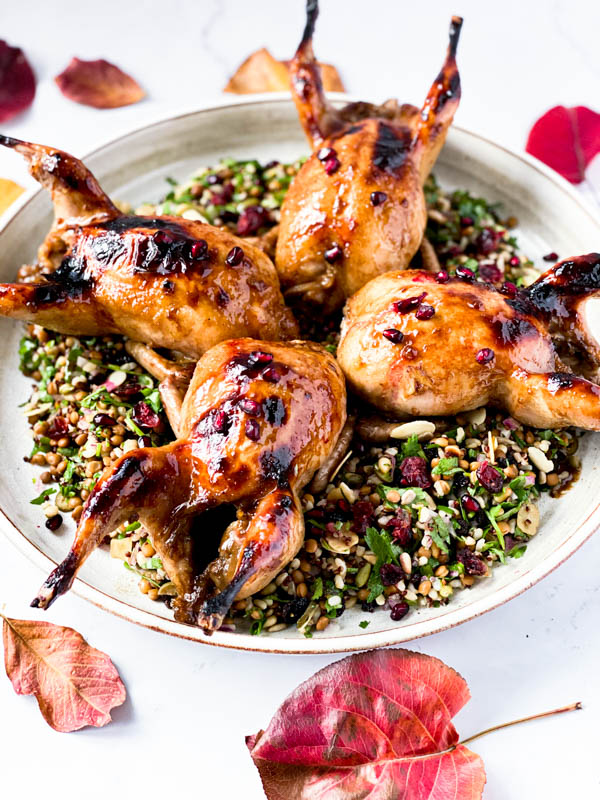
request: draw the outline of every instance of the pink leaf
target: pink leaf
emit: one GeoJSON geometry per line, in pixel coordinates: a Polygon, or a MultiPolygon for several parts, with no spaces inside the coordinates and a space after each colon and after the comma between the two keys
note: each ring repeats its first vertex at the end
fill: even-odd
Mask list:
{"type": "Polygon", "coordinates": [[[54,79],[63,94],[69,99],[82,104],[100,108],[114,108],[136,103],[145,96],[145,92],[132,77],[123,72],[120,68],[102,59],[93,61],[84,61],[74,57],[65,70],[54,79]]]}
{"type": "Polygon", "coordinates": [[[247,739],[247,746],[258,769],[269,800],[429,800],[479,800],[486,780],[483,764],[479,757],[460,744],[451,719],[470,698],[467,685],[460,675],[437,659],[409,651],[396,649],[358,654],[332,664],[299,686],[284,702],[265,731],[247,739]]]}
{"type": "Polygon", "coordinates": [[[46,622],[11,619],[4,617],[3,634],[6,672],[17,694],[35,694],[42,715],[51,727],[60,732],[69,732],[88,726],[102,727],[111,721],[110,710],[124,702],[126,695],[125,688],[113,664],[107,655],[87,644],[81,635],[71,628],[59,626],[46,622]]]}
{"type": "Polygon", "coordinates": [[[600,151],[600,114],[582,106],[567,108],[563,106],[556,106],[548,111],[533,125],[527,141],[526,150],[556,171],[572,183],[581,183],[585,178],[585,170],[588,165],[600,151]]]}
{"type": "Polygon", "coordinates": [[[33,101],[36,89],[36,80],[32,69],[22,50],[16,47],[11,47],[4,41],[0,39],[0,122],[5,122],[28,108],[33,101]]]}

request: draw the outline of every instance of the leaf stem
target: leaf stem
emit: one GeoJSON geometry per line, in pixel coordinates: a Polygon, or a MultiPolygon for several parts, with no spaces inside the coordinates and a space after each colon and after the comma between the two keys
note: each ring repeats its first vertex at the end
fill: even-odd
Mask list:
{"type": "Polygon", "coordinates": [[[508,727],[535,720],[563,713],[582,709],[582,702],[577,702],[570,705],[549,711],[525,717],[491,727],[473,735],[459,742],[459,745],[465,745],[483,736],[508,727]]]}

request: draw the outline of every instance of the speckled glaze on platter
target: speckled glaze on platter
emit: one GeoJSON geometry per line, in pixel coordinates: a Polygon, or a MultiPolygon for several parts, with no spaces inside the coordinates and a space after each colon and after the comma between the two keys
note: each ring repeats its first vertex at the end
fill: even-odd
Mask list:
{"type": "MultiPolygon", "coordinates": [[[[323,632],[306,639],[293,628],[254,637],[244,632],[218,632],[207,638],[201,630],[174,622],[170,610],[139,593],[134,576],[121,568],[105,551],[99,551],[83,566],[73,590],[105,610],[151,629],[221,647],[281,653],[321,653],[342,652],[398,644],[460,624],[498,606],[526,590],[568,558],[600,525],[600,506],[595,493],[600,468],[600,435],[588,433],[581,442],[582,474],[575,487],[559,500],[543,500],[540,532],[530,544],[525,557],[495,569],[492,576],[471,589],[457,594],[446,608],[417,610],[397,624],[384,613],[370,615],[370,627],[363,631],[357,623],[365,614],[354,608],[323,632]]],[[[291,99],[269,95],[192,111],[148,125],[96,149],[84,159],[111,196],[134,204],[161,196],[165,189],[165,176],[183,178],[199,165],[213,163],[221,156],[287,160],[308,152],[291,99]]],[[[519,219],[518,237],[523,250],[539,265],[543,254],[554,250],[564,257],[600,249],[600,220],[568,184],[534,159],[514,153],[455,125],[434,170],[442,186],[466,188],[503,205],[519,219]]],[[[39,508],[30,504],[33,481],[40,471],[22,460],[29,447],[27,424],[17,408],[27,397],[28,381],[18,371],[17,349],[22,325],[2,319],[0,386],[3,412],[0,422],[0,447],[4,468],[0,474],[0,531],[46,573],[65,556],[72,538],[72,524],[62,526],[60,534],[52,534],[44,527],[39,508]]],[[[33,256],[51,222],[50,200],[42,190],[24,195],[0,221],[0,276],[3,281],[13,280],[18,267],[33,256]]],[[[32,598],[38,586],[31,586],[32,598]]]]}

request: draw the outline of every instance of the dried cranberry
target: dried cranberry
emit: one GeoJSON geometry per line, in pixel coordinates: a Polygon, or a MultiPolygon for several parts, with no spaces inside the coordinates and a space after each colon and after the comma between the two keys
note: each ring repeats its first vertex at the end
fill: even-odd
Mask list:
{"type": "Polygon", "coordinates": [[[494,359],[495,355],[494,351],[490,348],[481,348],[477,353],[475,357],[477,362],[482,365],[488,364],[494,359]]]}
{"type": "MultiPolygon", "coordinates": [[[[57,415],[51,420],[47,434],[51,438],[59,438],[68,432],[68,422],[63,416],[57,415]]],[[[115,424],[115,421],[108,417],[112,421],[108,424],[115,424]]]]}
{"type": "Polygon", "coordinates": [[[412,523],[410,513],[404,509],[398,509],[395,514],[385,527],[390,528],[390,533],[394,540],[399,543],[402,547],[407,547],[412,540],[412,523]]]}
{"type": "Polygon", "coordinates": [[[371,204],[376,207],[383,204],[387,200],[388,194],[382,191],[373,191],[370,196],[371,204]]]}
{"type": "Polygon", "coordinates": [[[391,619],[394,621],[398,621],[405,617],[409,611],[409,607],[407,603],[398,603],[392,607],[390,614],[391,619]]]}
{"type": "Polygon", "coordinates": [[[326,147],[320,149],[317,153],[317,158],[323,162],[329,159],[329,158],[336,157],[336,151],[332,148],[326,147]]]}
{"type": "Polygon", "coordinates": [[[256,416],[260,415],[261,408],[260,404],[256,401],[250,398],[242,398],[239,403],[239,406],[243,412],[251,416],[256,416]]]}
{"type": "Polygon", "coordinates": [[[198,240],[191,245],[190,249],[190,253],[193,259],[198,260],[202,260],[206,258],[208,254],[208,243],[204,240],[198,240]]]}
{"type": "Polygon", "coordinates": [[[517,286],[513,283],[509,281],[505,281],[500,289],[501,293],[509,297],[514,298],[517,293],[517,286]]]}
{"type": "Polygon", "coordinates": [[[411,456],[403,460],[400,465],[400,471],[407,484],[419,488],[427,488],[432,485],[427,462],[424,458],[417,456],[411,456]]]}
{"type": "Polygon", "coordinates": [[[456,277],[466,282],[470,282],[474,281],[476,277],[474,272],[470,269],[466,267],[462,266],[458,266],[455,271],[456,277]]]}
{"type": "Polygon", "coordinates": [[[271,383],[276,383],[280,380],[281,376],[280,372],[273,366],[269,366],[262,370],[261,375],[262,379],[271,383]]]}
{"type": "Polygon", "coordinates": [[[435,310],[433,306],[426,304],[420,304],[416,310],[415,315],[417,319],[422,320],[428,320],[435,315],[435,310]]]}
{"type": "Polygon", "coordinates": [[[245,433],[248,438],[253,441],[257,441],[260,436],[260,428],[258,422],[254,419],[247,419],[245,426],[245,433]]]}
{"type": "Polygon", "coordinates": [[[476,473],[481,485],[493,494],[500,492],[503,486],[503,475],[485,460],[478,468],[476,473]]]}
{"type": "Polygon", "coordinates": [[[260,205],[249,206],[242,211],[237,223],[237,234],[241,236],[249,236],[257,233],[260,228],[267,224],[268,218],[268,212],[260,205]]]}
{"type": "Polygon", "coordinates": [[[298,597],[290,602],[282,603],[279,613],[283,621],[288,624],[298,620],[306,610],[310,602],[309,597],[303,598],[298,597]]]}
{"type": "Polygon", "coordinates": [[[389,328],[382,331],[382,335],[390,341],[394,343],[399,343],[403,341],[404,335],[400,330],[393,328],[389,328]]]}
{"type": "Polygon", "coordinates": [[[449,278],[449,273],[445,270],[441,270],[436,273],[435,280],[439,283],[444,283],[448,282],[449,278]]]}
{"type": "Polygon", "coordinates": [[[478,512],[481,508],[478,502],[474,498],[467,494],[464,494],[460,499],[464,509],[469,512],[478,512]]]}
{"type": "Polygon", "coordinates": [[[383,563],[380,568],[380,575],[381,583],[385,586],[390,586],[395,584],[404,579],[405,575],[404,571],[400,566],[389,563],[383,563]]]}
{"type": "Polygon", "coordinates": [[[406,313],[415,309],[418,307],[427,295],[426,291],[417,296],[413,296],[394,302],[393,307],[394,311],[398,313],[406,313]]]}
{"type": "Polygon", "coordinates": [[[487,572],[487,566],[484,560],[479,556],[471,551],[467,548],[457,550],[456,557],[457,561],[463,564],[467,575],[485,575],[487,572]]]}
{"type": "Polygon", "coordinates": [[[236,266],[240,264],[244,257],[244,252],[240,246],[234,246],[228,253],[225,260],[229,266],[236,266]]]}
{"type": "Polygon", "coordinates": [[[373,505],[368,501],[361,500],[352,505],[351,510],[353,519],[352,526],[352,530],[356,533],[361,534],[365,533],[367,528],[372,524],[374,517],[374,512],[373,505]]]}
{"type": "Polygon", "coordinates": [[[502,278],[502,272],[496,264],[492,262],[488,263],[484,262],[479,265],[479,273],[481,278],[486,281],[492,283],[498,283],[502,278]]]}
{"type": "Polygon", "coordinates": [[[138,426],[149,429],[154,430],[160,427],[161,423],[159,415],[144,401],[140,401],[133,408],[131,416],[133,420],[138,426]]]}
{"type": "Polygon", "coordinates": [[[94,426],[101,427],[107,427],[112,426],[116,424],[116,420],[112,417],[107,414],[103,413],[98,413],[93,417],[92,422],[94,426]]]}
{"type": "Polygon", "coordinates": [[[474,220],[470,217],[466,216],[461,218],[461,224],[463,227],[467,227],[473,225],[474,220]]]}
{"type": "Polygon", "coordinates": [[[331,264],[337,262],[341,258],[343,254],[343,250],[340,246],[336,244],[330,248],[324,253],[324,257],[327,262],[331,264]]]}
{"type": "Polygon", "coordinates": [[[152,445],[152,441],[150,437],[148,436],[143,436],[138,438],[137,443],[138,447],[141,448],[146,448],[151,446],[152,445]]]}
{"type": "Polygon", "coordinates": [[[558,254],[556,252],[552,252],[545,255],[543,256],[543,260],[549,262],[556,262],[559,258],[558,254]]]}
{"type": "Polygon", "coordinates": [[[479,252],[484,255],[488,255],[496,249],[502,237],[502,233],[489,228],[484,228],[478,235],[475,241],[475,244],[479,252]]]}
{"type": "Polygon", "coordinates": [[[48,529],[52,531],[56,531],[62,524],[63,520],[62,516],[60,514],[56,514],[46,520],[45,525],[48,529]]]}
{"type": "Polygon", "coordinates": [[[142,388],[140,384],[136,382],[126,383],[122,385],[111,390],[111,393],[121,398],[129,398],[134,396],[140,393],[142,388]]]}

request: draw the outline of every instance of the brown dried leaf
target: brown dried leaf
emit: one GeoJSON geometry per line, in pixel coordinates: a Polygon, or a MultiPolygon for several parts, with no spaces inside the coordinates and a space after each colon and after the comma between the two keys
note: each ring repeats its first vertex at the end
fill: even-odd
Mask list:
{"type": "Polygon", "coordinates": [[[126,690],[113,664],[107,655],[89,645],[78,632],[73,629],[35,620],[19,620],[3,617],[3,637],[6,672],[17,694],[32,694],[36,696],[41,713],[50,726],[59,732],[70,732],[90,725],[98,728],[111,722],[110,709],[122,704],[126,697],[126,690]]]}
{"type": "Polygon", "coordinates": [[[0,215],[24,192],[24,189],[19,185],[11,180],[3,178],[0,178],[0,215]]]}
{"type": "MultiPolygon", "coordinates": [[[[255,93],[277,91],[287,91],[290,87],[288,67],[290,62],[276,60],[266,48],[262,48],[249,56],[240,66],[225,87],[223,91],[239,94],[255,93]]],[[[333,91],[344,92],[345,90],[337,69],[333,66],[328,64],[320,64],[323,84],[326,91],[333,91]]]]}
{"type": "Polygon", "coordinates": [[[118,67],[103,59],[92,61],[84,61],[74,57],[65,70],[54,79],[62,93],[69,99],[82,104],[100,108],[114,108],[137,103],[145,96],[145,92],[132,77],[125,73],[118,67]]]}

